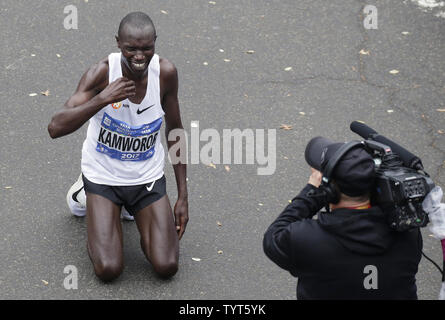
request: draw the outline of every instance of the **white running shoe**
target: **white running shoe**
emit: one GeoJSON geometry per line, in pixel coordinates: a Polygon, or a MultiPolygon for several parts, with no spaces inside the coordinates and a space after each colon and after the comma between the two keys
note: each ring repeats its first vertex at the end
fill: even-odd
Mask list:
{"type": "MultiPolygon", "coordinates": [[[[86,216],[86,196],[85,192],[81,173],[78,179],[71,187],[68,192],[66,197],[68,206],[72,214],[79,217],[83,217],[86,216]]],[[[126,210],[124,206],[122,206],[121,213],[121,219],[130,221],[134,221],[134,217],[126,210]]]]}
{"type": "Polygon", "coordinates": [[[81,173],[78,179],[70,188],[68,192],[66,197],[68,206],[72,214],[79,217],[82,217],[86,215],[86,196],[83,184],[82,175],[81,173]]]}

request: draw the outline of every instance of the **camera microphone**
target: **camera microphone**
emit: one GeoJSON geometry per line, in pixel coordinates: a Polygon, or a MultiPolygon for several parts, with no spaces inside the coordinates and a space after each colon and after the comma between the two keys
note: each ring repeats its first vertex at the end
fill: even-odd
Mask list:
{"type": "Polygon", "coordinates": [[[375,130],[362,123],[357,121],[353,121],[350,126],[350,129],[362,137],[366,140],[369,139],[379,142],[390,147],[394,153],[396,153],[407,167],[417,170],[423,170],[423,166],[421,160],[416,156],[401,146],[394,142],[383,136],[378,134],[375,130]]]}

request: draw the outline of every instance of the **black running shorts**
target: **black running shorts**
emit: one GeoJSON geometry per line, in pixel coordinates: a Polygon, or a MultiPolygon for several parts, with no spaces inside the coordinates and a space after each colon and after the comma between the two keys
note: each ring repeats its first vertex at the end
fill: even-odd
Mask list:
{"type": "Polygon", "coordinates": [[[133,216],[139,211],[147,206],[160,199],[166,194],[166,179],[164,174],[160,179],[147,184],[131,186],[113,186],[97,184],[90,181],[83,175],[82,175],[84,186],[86,192],[100,195],[108,199],[119,206],[124,206],[129,213],[133,216]]]}

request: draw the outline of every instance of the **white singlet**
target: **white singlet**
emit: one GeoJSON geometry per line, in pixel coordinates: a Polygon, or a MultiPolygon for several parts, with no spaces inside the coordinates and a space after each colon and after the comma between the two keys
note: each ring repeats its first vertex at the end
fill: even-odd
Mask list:
{"type": "MultiPolygon", "coordinates": [[[[161,141],[160,129],[162,124],[164,114],[160,100],[160,87],[159,80],[160,70],[159,57],[156,53],[151,60],[148,69],[148,75],[146,95],[140,104],[136,104],[127,99],[120,102],[107,105],[90,119],[86,138],[83,144],[81,166],[82,172],[86,178],[94,183],[115,186],[135,185],[148,183],[162,177],[164,173],[164,151],[161,141]]],[[[122,76],[121,59],[121,53],[113,53],[108,56],[109,68],[109,84],[122,76]]]]}

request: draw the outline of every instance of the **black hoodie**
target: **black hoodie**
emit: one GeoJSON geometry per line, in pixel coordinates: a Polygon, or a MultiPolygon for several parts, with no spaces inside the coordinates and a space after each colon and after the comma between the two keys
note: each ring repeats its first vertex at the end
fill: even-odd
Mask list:
{"type": "Polygon", "coordinates": [[[342,208],[334,210],[330,213],[320,213],[317,220],[311,218],[323,207],[322,201],[306,196],[309,191],[316,188],[309,184],[292,201],[266,231],[263,241],[264,251],[269,258],[282,268],[288,270],[293,276],[298,277],[297,299],[417,299],[415,277],[421,257],[422,239],[419,228],[405,232],[396,232],[389,228],[385,215],[377,206],[368,209],[358,210],[342,208]]]}

